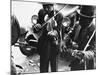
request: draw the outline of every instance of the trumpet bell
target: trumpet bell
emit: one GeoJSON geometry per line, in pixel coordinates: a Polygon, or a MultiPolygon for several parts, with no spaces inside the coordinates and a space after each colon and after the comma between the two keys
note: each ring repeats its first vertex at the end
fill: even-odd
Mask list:
{"type": "Polygon", "coordinates": [[[71,21],[68,17],[64,17],[62,21],[62,25],[65,27],[68,27],[70,25],[71,21]]]}
{"type": "Polygon", "coordinates": [[[38,16],[37,15],[33,15],[31,18],[31,22],[34,24],[38,24],[37,23],[38,16]]]}

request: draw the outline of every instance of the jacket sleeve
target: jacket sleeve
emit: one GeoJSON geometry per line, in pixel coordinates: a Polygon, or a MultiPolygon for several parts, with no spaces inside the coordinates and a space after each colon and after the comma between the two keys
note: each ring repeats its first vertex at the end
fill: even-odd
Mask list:
{"type": "Polygon", "coordinates": [[[86,59],[91,60],[89,59],[94,59],[95,56],[96,58],[96,46],[95,37],[96,39],[95,34],[93,38],[94,39],[92,39],[88,48],[87,51],[83,51],[84,54],[86,59]]]}
{"type": "Polygon", "coordinates": [[[58,39],[60,39],[60,32],[62,28],[61,24],[62,25],[63,16],[60,12],[55,18],[55,19],[57,23],[57,27],[53,28],[58,32],[58,39]]]}
{"type": "Polygon", "coordinates": [[[94,58],[95,56],[95,52],[93,51],[86,51],[84,52],[83,52],[85,56],[84,57],[89,60],[94,58]]]}
{"type": "Polygon", "coordinates": [[[44,18],[46,14],[46,12],[42,9],[41,8],[38,14],[38,18],[37,23],[41,24],[42,25],[45,21],[44,22],[44,18]]]}

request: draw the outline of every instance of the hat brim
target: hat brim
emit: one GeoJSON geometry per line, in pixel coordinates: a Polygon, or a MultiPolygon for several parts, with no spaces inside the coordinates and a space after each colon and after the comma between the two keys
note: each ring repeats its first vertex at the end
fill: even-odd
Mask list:
{"type": "Polygon", "coordinates": [[[82,16],[84,17],[91,18],[96,18],[96,14],[95,14],[92,16],[85,15],[79,12],[81,11],[77,10],[77,13],[82,16]]]}

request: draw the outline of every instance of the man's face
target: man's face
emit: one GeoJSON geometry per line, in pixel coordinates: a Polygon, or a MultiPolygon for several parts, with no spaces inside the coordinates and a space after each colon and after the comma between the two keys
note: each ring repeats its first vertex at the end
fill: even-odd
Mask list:
{"type": "Polygon", "coordinates": [[[82,27],[83,28],[84,28],[88,27],[91,23],[93,19],[94,18],[88,18],[81,16],[80,17],[80,21],[79,22],[82,27]]]}
{"type": "Polygon", "coordinates": [[[44,9],[47,13],[51,13],[49,12],[53,11],[53,6],[49,5],[45,7],[44,9]]]}

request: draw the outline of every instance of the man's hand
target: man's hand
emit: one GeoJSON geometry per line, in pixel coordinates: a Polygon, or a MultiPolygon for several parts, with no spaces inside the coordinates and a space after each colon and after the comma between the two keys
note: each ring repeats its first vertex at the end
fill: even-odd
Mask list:
{"type": "Polygon", "coordinates": [[[47,35],[49,36],[47,37],[53,38],[55,41],[57,38],[58,34],[56,30],[52,30],[54,31],[49,31],[47,35]]]}
{"type": "Polygon", "coordinates": [[[61,41],[60,44],[60,51],[62,52],[66,52],[67,47],[66,46],[65,41],[61,41]]]}
{"type": "Polygon", "coordinates": [[[77,43],[72,41],[71,44],[72,42],[72,47],[77,49],[78,48],[78,44],[77,43]]]}
{"type": "Polygon", "coordinates": [[[49,30],[48,35],[52,36],[56,36],[58,34],[56,30],[52,30],[54,31],[50,31],[49,30]]]}
{"type": "Polygon", "coordinates": [[[78,50],[74,50],[72,54],[72,56],[74,56],[76,58],[80,59],[80,60],[84,58],[84,53],[83,52],[78,50]]]}
{"type": "Polygon", "coordinates": [[[41,29],[41,25],[40,24],[35,24],[37,25],[34,25],[33,29],[36,33],[37,32],[41,29]]]}

